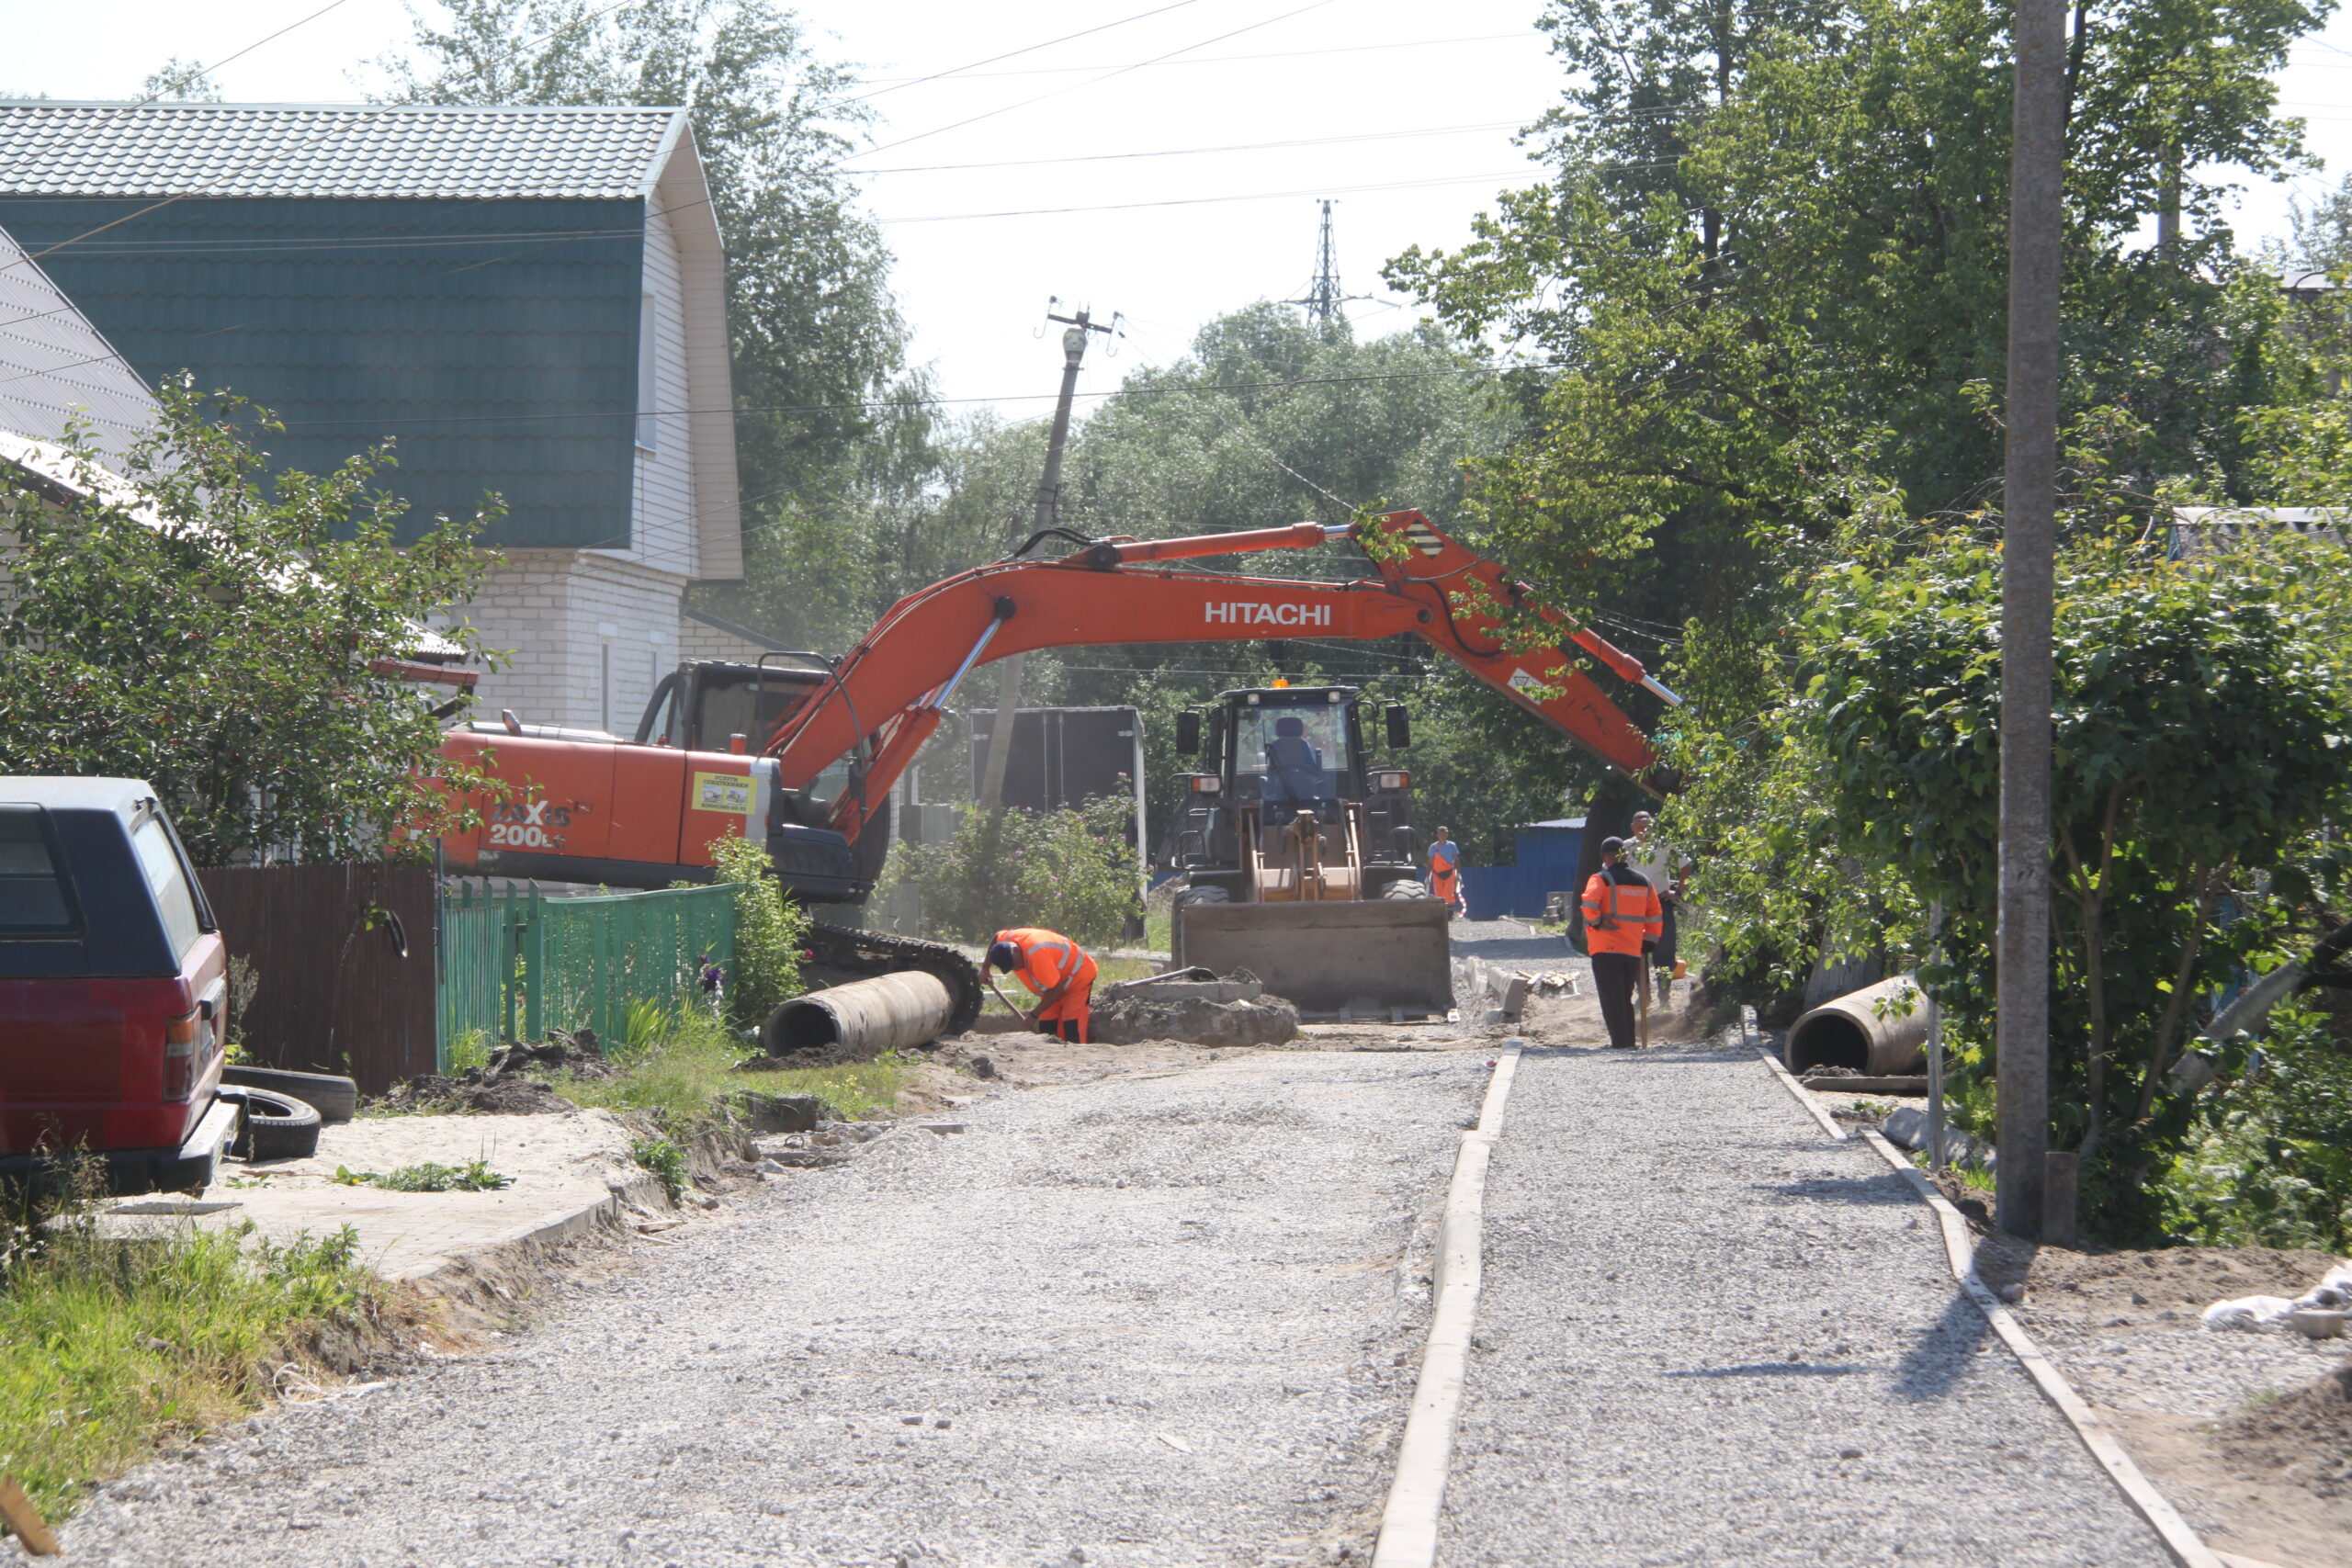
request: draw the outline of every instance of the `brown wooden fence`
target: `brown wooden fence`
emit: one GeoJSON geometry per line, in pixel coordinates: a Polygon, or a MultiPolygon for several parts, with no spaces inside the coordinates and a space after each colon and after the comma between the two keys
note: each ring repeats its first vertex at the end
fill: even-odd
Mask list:
{"type": "Polygon", "coordinates": [[[424,866],[354,863],[213,869],[199,874],[232,953],[252,964],[255,987],[241,1023],[252,1060],[280,1068],[347,1074],[368,1094],[436,1068],[435,880],[424,866]]]}

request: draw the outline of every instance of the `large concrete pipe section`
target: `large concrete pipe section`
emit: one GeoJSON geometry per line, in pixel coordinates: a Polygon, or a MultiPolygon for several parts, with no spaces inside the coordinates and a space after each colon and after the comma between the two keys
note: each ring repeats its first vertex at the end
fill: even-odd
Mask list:
{"type": "Polygon", "coordinates": [[[1904,1076],[1924,1071],[1928,1030],[1928,1000],[1910,975],[1902,975],[1830,1001],[1799,1017],[1787,1036],[1786,1055],[1789,1070],[1801,1074],[1814,1067],[1837,1066],[1871,1077],[1904,1076]]]}
{"type": "Polygon", "coordinates": [[[762,1035],[763,1050],[772,1058],[812,1054],[830,1061],[869,1059],[889,1051],[928,1044],[945,1032],[955,1005],[949,990],[937,976],[921,971],[900,971],[816,991],[783,1004],[768,1020],[762,1035]]]}

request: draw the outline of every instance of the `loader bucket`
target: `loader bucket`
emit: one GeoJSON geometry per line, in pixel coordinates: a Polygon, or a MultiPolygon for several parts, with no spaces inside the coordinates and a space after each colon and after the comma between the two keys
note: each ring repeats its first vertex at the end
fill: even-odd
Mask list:
{"type": "Polygon", "coordinates": [[[1258,976],[1269,992],[1291,1000],[1303,1014],[1334,1016],[1345,1011],[1366,1017],[1443,1017],[1453,1005],[1447,908],[1436,899],[1375,899],[1340,902],[1193,905],[1175,911],[1172,956],[1176,967],[1201,965],[1222,975],[1242,968],[1258,976]]]}

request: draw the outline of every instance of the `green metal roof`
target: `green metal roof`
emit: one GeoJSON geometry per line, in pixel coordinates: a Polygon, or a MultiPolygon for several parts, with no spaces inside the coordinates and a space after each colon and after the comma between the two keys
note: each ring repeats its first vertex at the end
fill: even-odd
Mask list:
{"type": "Polygon", "coordinates": [[[435,513],[468,513],[493,491],[508,506],[492,545],[618,548],[631,543],[637,355],[647,197],[684,126],[677,110],[306,109],[243,106],[0,105],[0,220],[131,367],[151,381],[188,370],[201,388],[227,388],[274,412],[287,426],[263,442],[274,465],[319,471],[390,435],[399,460],[378,482],[412,504],[411,533],[435,513]]]}
{"type": "Polygon", "coordinates": [[[618,199],[649,195],[673,141],[684,132],[684,110],[667,107],[487,107],[38,102],[0,103],[0,188],[16,195],[85,196],[329,197],[484,199],[522,197],[618,199]]]}

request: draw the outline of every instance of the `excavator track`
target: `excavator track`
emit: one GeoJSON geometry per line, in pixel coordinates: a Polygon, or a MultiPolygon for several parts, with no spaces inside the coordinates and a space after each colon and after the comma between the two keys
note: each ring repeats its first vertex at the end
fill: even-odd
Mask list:
{"type": "Polygon", "coordinates": [[[977,967],[956,948],[942,943],[819,922],[811,924],[804,940],[808,953],[807,980],[814,987],[837,985],[900,971],[916,970],[933,974],[945,986],[955,1004],[944,1032],[955,1035],[969,1030],[982,1009],[985,994],[977,967]]]}

